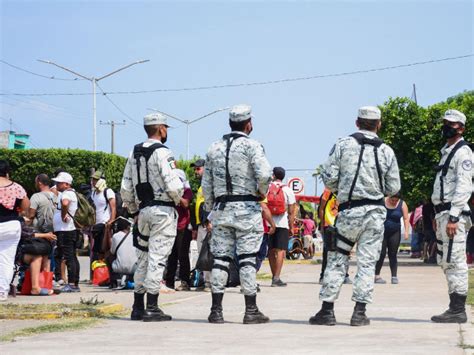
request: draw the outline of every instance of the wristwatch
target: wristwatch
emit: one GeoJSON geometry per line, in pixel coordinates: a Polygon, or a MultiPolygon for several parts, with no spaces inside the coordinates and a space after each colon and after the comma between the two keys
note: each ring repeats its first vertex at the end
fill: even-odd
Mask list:
{"type": "Polygon", "coordinates": [[[458,217],[457,217],[450,215],[449,218],[449,222],[451,223],[455,223],[459,222],[460,218],[458,217]]]}

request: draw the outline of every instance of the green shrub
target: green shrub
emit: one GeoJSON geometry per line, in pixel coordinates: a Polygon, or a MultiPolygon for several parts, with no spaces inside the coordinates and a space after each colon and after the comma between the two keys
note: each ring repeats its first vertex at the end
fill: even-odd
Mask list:
{"type": "Polygon", "coordinates": [[[0,149],[0,159],[4,159],[9,161],[12,167],[12,179],[20,184],[26,189],[29,194],[35,192],[34,179],[39,173],[44,173],[53,178],[54,171],[58,168],[62,168],[73,176],[73,187],[78,188],[81,184],[90,182],[91,168],[100,169],[105,173],[108,186],[117,191],[119,189],[126,161],[126,158],[120,156],[102,152],[94,152],[76,149],[42,149],[16,150],[0,149]]]}

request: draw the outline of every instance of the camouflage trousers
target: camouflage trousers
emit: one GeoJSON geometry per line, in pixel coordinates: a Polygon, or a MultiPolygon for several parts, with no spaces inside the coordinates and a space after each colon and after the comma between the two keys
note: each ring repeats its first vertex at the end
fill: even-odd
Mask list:
{"type": "Polygon", "coordinates": [[[214,257],[214,263],[211,276],[212,293],[224,293],[229,274],[229,264],[237,255],[239,266],[239,273],[241,285],[244,295],[255,295],[257,291],[256,276],[256,255],[259,250],[263,235],[263,228],[260,204],[253,202],[233,202],[227,204],[223,211],[213,211],[212,221],[213,227],[210,245],[211,251],[214,257]]]}
{"type": "Polygon", "coordinates": [[[175,209],[171,207],[159,206],[154,206],[145,208],[141,210],[138,218],[138,228],[140,233],[145,236],[149,236],[148,243],[148,253],[137,249],[137,257],[138,255],[137,267],[134,275],[135,293],[143,293],[158,294],[160,289],[160,283],[162,280],[168,257],[171,253],[177,232],[177,213],[175,209]]]}
{"type": "Polygon", "coordinates": [[[456,292],[461,295],[467,295],[468,287],[468,269],[466,259],[466,242],[467,234],[471,226],[471,221],[469,216],[461,216],[457,225],[457,229],[453,239],[450,260],[448,263],[449,238],[446,232],[446,228],[449,217],[449,212],[436,214],[435,220],[437,229],[436,233],[438,250],[437,261],[444,271],[447,281],[449,294],[456,292]]]}
{"type": "MultiPolygon", "coordinates": [[[[338,238],[337,247],[347,252],[351,251],[352,247],[356,243],[357,268],[357,272],[354,278],[352,300],[356,302],[367,303],[371,303],[374,286],[375,268],[376,263],[379,258],[383,239],[384,227],[384,223],[386,216],[386,210],[384,207],[372,206],[363,206],[342,211],[338,216],[336,224],[338,233],[350,241],[353,245],[349,245],[338,238]]],[[[337,251],[329,251],[327,264],[319,297],[321,301],[334,302],[338,298],[342,285],[344,281],[348,264],[349,256],[337,251]]]]}

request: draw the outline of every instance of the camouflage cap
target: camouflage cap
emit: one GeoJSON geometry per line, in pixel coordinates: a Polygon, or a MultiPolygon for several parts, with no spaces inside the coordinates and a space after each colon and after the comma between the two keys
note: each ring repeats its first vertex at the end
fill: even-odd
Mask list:
{"type": "Polygon", "coordinates": [[[380,109],[374,106],[365,106],[358,109],[358,118],[372,120],[380,120],[381,118],[381,113],[380,109]]]}
{"type": "Polygon", "coordinates": [[[446,111],[443,117],[443,119],[451,122],[458,122],[463,124],[464,126],[466,121],[466,116],[461,112],[457,110],[451,109],[450,109],[446,111]]]}
{"type": "Polygon", "coordinates": [[[144,126],[153,125],[164,125],[168,127],[170,127],[167,122],[167,118],[164,114],[156,112],[144,116],[144,126]]]}
{"type": "Polygon", "coordinates": [[[253,117],[251,114],[251,105],[241,104],[240,105],[236,105],[232,107],[230,111],[229,116],[230,121],[235,122],[240,122],[245,121],[253,117]]]}

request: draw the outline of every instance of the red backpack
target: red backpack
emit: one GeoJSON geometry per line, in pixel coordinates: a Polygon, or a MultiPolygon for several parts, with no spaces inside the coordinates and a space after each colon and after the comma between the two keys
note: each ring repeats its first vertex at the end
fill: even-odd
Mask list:
{"type": "Polygon", "coordinates": [[[281,215],[285,213],[287,209],[286,204],[285,197],[283,189],[283,185],[279,185],[272,183],[269,188],[267,195],[267,204],[273,216],[274,215],[281,215]]]}

